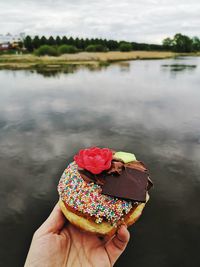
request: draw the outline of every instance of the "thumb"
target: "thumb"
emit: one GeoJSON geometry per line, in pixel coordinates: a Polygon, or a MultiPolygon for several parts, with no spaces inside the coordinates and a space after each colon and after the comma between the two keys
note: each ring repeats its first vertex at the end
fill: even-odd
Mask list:
{"type": "Polygon", "coordinates": [[[105,245],[105,247],[111,262],[112,267],[116,261],[125,249],[128,243],[130,238],[130,234],[125,225],[122,225],[118,230],[116,234],[112,240],[105,245]]]}

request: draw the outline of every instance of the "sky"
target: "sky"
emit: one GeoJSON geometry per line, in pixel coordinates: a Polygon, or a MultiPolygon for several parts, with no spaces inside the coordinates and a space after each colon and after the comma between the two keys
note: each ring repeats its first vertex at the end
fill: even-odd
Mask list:
{"type": "Polygon", "coordinates": [[[200,0],[105,0],[27,0],[0,0],[0,34],[7,34],[5,33],[17,34],[23,32],[32,36],[37,35],[54,36],[61,35],[87,38],[103,38],[119,40],[153,43],[161,43],[164,38],[168,37],[172,37],[177,33],[181,33],[191,37],[196,36],[200,37],[200,0]]]}

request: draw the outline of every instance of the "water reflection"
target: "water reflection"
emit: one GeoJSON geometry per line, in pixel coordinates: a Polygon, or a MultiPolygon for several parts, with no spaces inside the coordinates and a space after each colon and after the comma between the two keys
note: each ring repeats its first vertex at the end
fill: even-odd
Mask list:
{"type": "MultiPolygon", "coordinates": [[[[43,66],[39,66],[35,67],[36,68],[28,71],[28,72],[40,74],[44,77],[60,77],[61,74],[68,74],[76,72],[81,69],[88,69],[92,72],[99,71],[103,70],[107,68],[112,64],[108,62],[101,62],[98,64],[87,64],[83,65],[75,64],[70,64],[61,66],[53,65],[47,67],[43,66]]],[[[119,67],[121,72],[129,72],[130,70],[130,63],[128,62],[119,62],[115,63],[112,63],[119,67]]]]}
{"type": "Polygon", "coordinates": [[[70,73],[74,73],[80,66],[73,64],[75,65],[65,65],[64,67],[56,66],[52,65],[54,66],[42,67],[38,67],[34,70],[31,71],[36,73],[40,74],[45,77],[59,77],[61,73],[65,73],[66,74],[70,73]]]}
{"type": "Polygon", "coordinates": [[[194,65],[180,64],[173,64],[169,65],[162,65],[162,67],[168,69],[172,72],[185,71],[189,71],[187,70],[192,71],[198,66],[196,65],[194,65]]]}
{"type": "MultiPolygon", "coordinates": [[[[23,71],[0,71],[1,90],[0,107],[0,166],[1,170],[0,183],[0,193],[2,201],[0,203],[0,233],[2,237],[0,255],[2,266],[22,266],[31,237],[32,233],[47,215],[57,198],[56,185],[61,174],[66,165],[79,148],[95,145],[106,146],[120,150],[134,151],[138,158],[143,160],[150,168],[155,187],[152,193],[151,200],[140,221],[131,230],[133,238],[124,255],[116,266],[186,266],[191,266],[191,257],[195,267],[198,263],[198,241],[197,234],[199,227],[199,219],[198,204],[190,205],[199,202],[200,181],[199,177],[200,143],[199,76],[199,70],[198,66],[193,73],[186,72],[174,79],[162,71],[162,65],[175,65],[174,60],[166,60],[134,61],[129,64],[112,65],[98,69],[77,68],[75,72],[61,73],[55,76],[44,77],[35,72],[23,71]]],[[[186,64],[199,66],[199,61],[191,58],[186,64]]]]}
{"type": "Polygon", "coordinates": [[[130,63],[130,62],[123,61],[125,62],[121,62],[115,63],[120,67],[120,71],[123,72],[129,72],[130,70],[130,66],[131,68],[130,63]]]}
{"type": "Polygon", "coordinates": [[[176,78],[178,74],[179,75],[185,75],[186,71],[189,74],[193,75],[193,72],[197,70],[198,66],[199,58],[197,57],[177,57],[176,59],[165,62],[161,65],[161,68],[162,72],[166,73],[170,73],[170,74],[172,78],[176,78]]]}

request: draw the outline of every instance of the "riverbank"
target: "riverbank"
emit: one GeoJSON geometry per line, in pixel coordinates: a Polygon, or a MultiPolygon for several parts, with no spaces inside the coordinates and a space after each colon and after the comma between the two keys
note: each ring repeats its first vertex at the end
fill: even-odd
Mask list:
{"type": "Polygon", "coordinates": [[[183,54],[170,52],[150,51],[139,51],[123,52],[115,51],[117,52],[111,51],[113,52],[84,52],[73,54],[66,54],[58,57],[46,56],[41,57],[35,56],[31,54],[23,55],[0,55],[0,69],[16,69],[14,70],[23,69],[35,69],[40,68],[57,69],[61,69],[67,67],[70,65],[78,66],[79,65],[87,65],[92,67],[96,67],[104,65],[108,65],[108,64],[113,62],[130,60],[145,59],[161,59],[172,58],[177,56],[186,55],[200,55],[198,54],[183,54]]]}

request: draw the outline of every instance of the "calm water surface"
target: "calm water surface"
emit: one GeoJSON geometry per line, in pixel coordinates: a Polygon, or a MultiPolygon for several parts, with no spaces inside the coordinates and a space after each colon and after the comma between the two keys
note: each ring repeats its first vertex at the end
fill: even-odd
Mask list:
{"type": "Polygon", "coordinates": [[[47,216],[58,198],[56,188],[59,178],[67,163],[71,161],[74,154],[81,148],[95,145],[133,152],[148,165],[155,186],[151,193],[151,199],[139,221],[131,229],[131,242],[116,266],[153,267],[189,267],[198,266],[200,261],[199,246],[200,212],[199,213],[200,194],[200,58],[192,58],[123,62],[99,70],[79,69],[72,73],[39,73],[27,71],[0,71],[0,197],[0,266],[22,266],[34,231],[47,216]]]}

